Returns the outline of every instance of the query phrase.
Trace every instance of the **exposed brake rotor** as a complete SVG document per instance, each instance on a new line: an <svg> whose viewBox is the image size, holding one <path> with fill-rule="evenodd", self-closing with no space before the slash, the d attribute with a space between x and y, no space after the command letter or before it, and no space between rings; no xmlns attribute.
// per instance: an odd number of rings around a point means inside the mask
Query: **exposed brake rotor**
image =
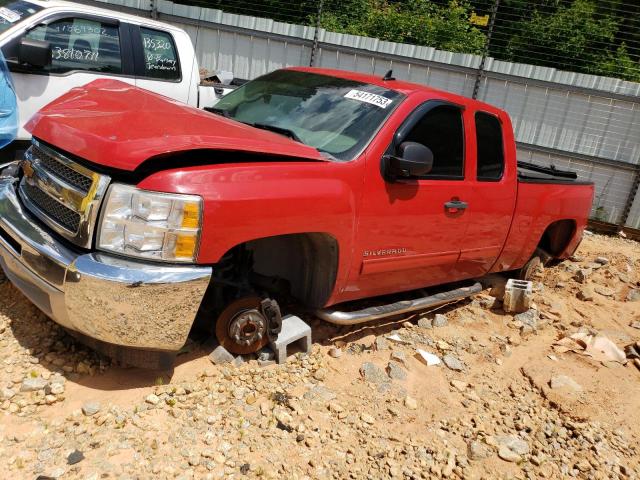
<svg viewBox="0 0 640 480"><path fill-rule="evenodd" d="M246 354L258 351L268 343L268 330L269 322L262 312L261 308L262 298L255 296L241 298L231 302L220 315L216 324L216 336L221 345L230 352L237 354Z"/></svg>

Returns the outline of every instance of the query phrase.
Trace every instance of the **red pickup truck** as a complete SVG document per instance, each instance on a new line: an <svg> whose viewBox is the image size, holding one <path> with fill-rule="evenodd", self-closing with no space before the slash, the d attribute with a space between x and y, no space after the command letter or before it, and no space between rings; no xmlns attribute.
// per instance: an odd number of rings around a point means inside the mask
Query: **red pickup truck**
<svg viewBox="0 0 640 480"><path fill-rule="evenodd" d="M510 119L504 111L474 100L391 78L328 70L297 68L275 71L237 88L207 113L115 80L99 80L67 93L37 113L27 126L34 140L23 161L10 165L0 172L0 263L10 280L50 317L101 351L134 364L145 363L149 352L160 352L163 365L182 347L195 320L214 329L221 343L236 354L256 351L279 333L280 305L302 307L333 323L351 324L421 308L474 293L478 288L454 285L435 295L357 310L339 305L350 301L473 279L492 272L519 270L524 277L540 261L566 258L578 247L591 205L594 187L569 172L519 163Z"/></svg>

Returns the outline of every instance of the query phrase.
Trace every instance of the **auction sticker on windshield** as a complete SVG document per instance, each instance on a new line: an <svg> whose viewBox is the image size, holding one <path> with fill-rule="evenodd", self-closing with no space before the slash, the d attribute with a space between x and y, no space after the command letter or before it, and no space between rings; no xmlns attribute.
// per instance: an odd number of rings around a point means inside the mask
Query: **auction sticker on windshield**
<svg viewBox="0 0 640 480"><path fill-rule="evenodd" d="M9 22L14 23L20 20L21 16L16 12L5 7L0 7L0 17L3 18Z"/></svg>
<svg viewBox="0 0 640 480"><path fill-rule="evenodd" d="M394 101L383 96L367 92L355 89L351 89L348 93L345 94L345 98L347 98L371 104L379 107L384 109Z"/></svg>

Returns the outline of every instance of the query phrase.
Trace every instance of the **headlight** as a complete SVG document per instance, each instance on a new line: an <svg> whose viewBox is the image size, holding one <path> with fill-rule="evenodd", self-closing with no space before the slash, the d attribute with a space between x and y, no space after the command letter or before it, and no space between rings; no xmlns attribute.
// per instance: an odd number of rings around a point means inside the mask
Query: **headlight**
<svg viewBox="0 0 640 480"><path fill-rule="evenodd" d="M202 207L201 197L193 195L169 194L141 190L134 187L120 184L112 184L108 190L103 208L98 234L97 245L100 250L113 252L130 256L172 262L195 262L199 242Z"/></svg>

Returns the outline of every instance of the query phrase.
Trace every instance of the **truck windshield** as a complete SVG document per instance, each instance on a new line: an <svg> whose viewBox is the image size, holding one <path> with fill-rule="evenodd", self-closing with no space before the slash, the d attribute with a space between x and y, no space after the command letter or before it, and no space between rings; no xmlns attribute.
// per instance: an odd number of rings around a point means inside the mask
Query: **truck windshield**
<svg viewBox="0 0 640 480"><path fill-rule="evenodd" d="M42 9L42 7L26 1L20 0L0 0L0 33L2 33L18 23Z"/></svg>
<svg viewBox="0 0 640 480"><path fill-rule="evenodd" d="M315 148L333 158L342 161L351 160L362 151L389 115L405 96L400 93L378 86L314 73L285 70L280 70L265 75L245 84L221 99L212 111L246 124L280 133Z"/></svg>

